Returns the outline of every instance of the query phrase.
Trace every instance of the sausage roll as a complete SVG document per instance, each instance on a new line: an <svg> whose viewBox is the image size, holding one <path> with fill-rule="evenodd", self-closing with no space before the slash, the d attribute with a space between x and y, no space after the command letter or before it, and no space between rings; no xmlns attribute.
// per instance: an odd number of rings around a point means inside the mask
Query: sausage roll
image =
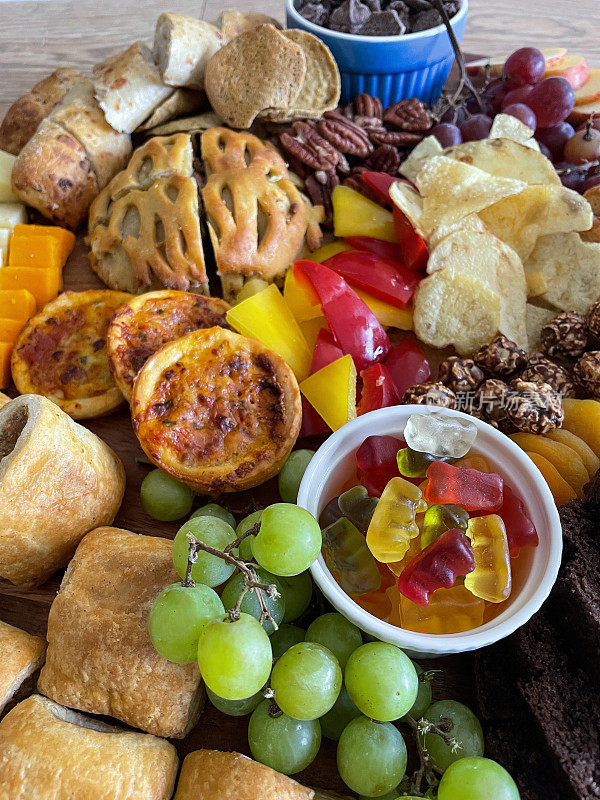
<svg viewBox="0 0 600 800"><path fill-rule="evenodd" d="M0 621L0 716L7 707L9 703L13 703L29 680L40 669L45 657L46 643L44 639L30 634L20 629Z"/></svg>
<svg viewBox="0 0 600 800"><path fill-rule="evenodd" d="M156 737L115 727L63 707L39 695L34 695L14 707L0 723L0 797L4 800L140 800L168 800L172 795L178 764L175 748L169 743Z"/></svg>
<svg viewBox="0 0 600 800"><path fill-rule="evenodd" d="M91 713L109 715L156 736L182 738L198 720L204 694L197 663L179 664L168 661L155 650L149 638L148 623L149 612L159 592L166 586L179 580L172 563L172 541L163 538L140 535L114 528L105 527L94 530L85 537L68 567L49 614L47 659L38 683L39 690L58 703Z"/></svg>
<svg viewBox="0 0 600 800"><path fill-rule="evenodd" d="M117 455L99 438L75 422L55 404L40 395L25 395L15 399L0 410L0 576L24 588L31 588L44 582L53 572L67 563L84 535L96 526L111 523L119 509L125 488L124 468Z"/></svg>

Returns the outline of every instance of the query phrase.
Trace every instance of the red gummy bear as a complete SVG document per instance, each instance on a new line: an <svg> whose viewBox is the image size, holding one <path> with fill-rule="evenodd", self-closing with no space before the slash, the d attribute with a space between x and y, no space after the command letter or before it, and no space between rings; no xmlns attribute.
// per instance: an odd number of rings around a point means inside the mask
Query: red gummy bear
<svg viewBox="0 0 600 800"><path fill-rule="evenodd" d="M505 525L510 557L514 558L518 556L521 548L526 546L537 547L539 543L539 538L535 526L528 516L523 501L505 484L503 492L503 503L498 513Z"/></svg>
<svg viewBox="0 0 600 800"><path fill-rule="evenodd" d="M472 468L457 467L443 461L436 461L429 466L426 473L428 481L424 491L425 500L434 504L457 504L469 512L484 511L488 513L498 512L503 503L503 479L495 473L484 473Z"/></svg>

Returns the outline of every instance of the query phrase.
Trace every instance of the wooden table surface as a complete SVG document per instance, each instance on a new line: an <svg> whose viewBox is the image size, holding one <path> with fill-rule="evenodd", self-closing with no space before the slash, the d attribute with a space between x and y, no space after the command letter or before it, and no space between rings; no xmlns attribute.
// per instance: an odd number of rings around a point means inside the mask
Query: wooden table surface
<svg viewBox="0 0 600 800"><path fill-rule="evenodd" d="M88 69L107 54L128 45L137 38L151 42L156 17L163 10L177 11L214 21L224 6L216 0L175 0L167 5L156 0L0 0L0 118L15 99L60 64ZM600 66L600 42L593 25L596 0L548 0L533 6L523 0L470 0L470 14L463 46L466 52L501 54L524 44L539 46L563 45L572 52L585 54L591 64ZM89 427L113 446L125 462L128 478L127 493L116 523L137 532L172 536L179 526L153 523L139 506L139 485L148 468L135 461L141 453L131 430L127 412L122 412L90 423ZM47 611L58 587L60 575L39 589L25 593L0 579L0 619L44 636ZM225 716L210 707L195 730L177 747L181 755L200 747L235 749L248 753L245 722ZM471 701L473 692L472 657L465 656L443 660L443 672L436 678L435 695ZM344 789L335 769L335 744L324 739L322 750L315 764L299 777L311 785L340 791ZM65 285L74 289L85 289L101 285L87 264L84 251L80 251L70 262L65 273ZM229 497L230 509L242 516L275 492L268 485L255 493ZM231 7L263 11L284 19L282 4L276 8L264 0L232 0Z"/></svg>

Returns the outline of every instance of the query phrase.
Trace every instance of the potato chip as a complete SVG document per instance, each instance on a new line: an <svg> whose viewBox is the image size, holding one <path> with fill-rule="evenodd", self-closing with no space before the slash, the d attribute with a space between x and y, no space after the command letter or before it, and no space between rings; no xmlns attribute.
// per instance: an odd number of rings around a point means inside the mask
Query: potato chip
<svg viewBox="0 0 600 800"><path fill-rule="evenodd" d="M536 306L531 303L526 303L526 326L528 341L528 352L531 353L541 349L541 330L544 325L556 316L556 311Z"/></svg>
<svg viewBox="0 0 600 800"><path fill-rule="evenodd" d="M481 211L481 218L496 236L516 250L523 261L527 259L533 250L537 239L543 235L587 230L592 226L593 216L589 203L579 194L562 186L546 185L531 185L521 193L504 199Z"/></svg>
<svg viewBox="0 0 600 800"><path fill-rule="evenodd" d="M527 126L519 119L511 115L501 113L495 116L488 138L492 139L501 138L505 138L525 145L539 151L539 145L533 137L534 131Z"/></svg>
<svg viewBox="0 0 600 800"><path fill-rule="evenodd" d="M282 123L307 118L319 118L327 111L335 109L339 103L341 84L339 69L330 51L320 39L306 31L292 29L283 31L284 35L302 48L306 58L306 74L298 95L292 107L283 109L265 109L259 116L270 121Z"/></svg>
<svg viewBox="0 0 600 800"><path fill-rule="evenodd" d="M452 233L459 231L469 231L475 233L480 233L489 230L478 214L471 214L456 222L449 225L435 227L428 239L429 250L432 250L439 244L441 240ZM428 263L427 271L429 272L433 270Z"/></svg>
<svg viewBox="0 0 600 800"><path fill-rule="evenodd" d="M234 38L212 56L207 65L205 76L205 89L214 110L229 126L248 129L259 112L267 108L288 108L294 105L304 81L306 70L306 57L302 48L269 23L251 29Z"/></svg>
<svg viewBox="0 0 600 800"><path fill-rule="evenodd" d="M543 272L539 271L535 272L526 273L527 293L528 298L537 297L545 293L548 289L548 284Z"/></svg>
<svg viewBox="0 0 600 800"><path fill-rule="evenodd" d="M523 181L495 176L475 166L444 156L435 156L426 161L415 181L423 200L423 211L419 219L419 227L428 235L435 227L454 223L474 212L478 212L506 197L521 192L527 186Z"/></svg>
<svg viewBox="0 0 600 800"><path fill-rule="evenodd" d="M420 221L423 206L422 200L418 192L404 182L398 181L393 184L390 188L390 197L394 203L406 216L417 231L421 232Z"/></svg>
<svg viewBox="0 0 600 800"><path fill-rule="evenodd" d="M438 140L435 136L427 136L414 148L406 159L399 168L399 172L408 179L413 182L425 163L429 158L443 154L443 149Z"/></svg>
<svg viewBox="0 0 600 800"><path fill-rule="evenodd" d="M540 153L524 145L507 138L497 138L468 142L449 148L444 151L445 156L477 167L495 176L521 180L528 184L550 184L561 185L560 180L551 162Z"/></svg>
<svg viewBox="0 0 600 800"><path fill-rule="evenodd" d="M572 310L584 315L600 295L600 244L582 241L578 233L558 233L539 238L531 255L525 264L526 274L542 272L548 284L548 290L540 296L540 300L561 310Z"/></svg>
<svg viewBox="0 0 600 800"><path fill-rule="evenodd" d="M527 350L528 344L526 321L527 285L522 261L514 250L495 237L498 250L498 257L496 263L497 289L501 299L501 309L499 331L523 349Z"/></svg>

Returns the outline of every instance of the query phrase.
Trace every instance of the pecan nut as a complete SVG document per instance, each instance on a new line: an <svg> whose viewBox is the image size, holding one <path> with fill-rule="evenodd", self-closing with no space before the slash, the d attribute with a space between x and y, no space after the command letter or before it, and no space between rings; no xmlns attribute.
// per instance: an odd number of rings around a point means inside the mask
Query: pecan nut
<svg viewBox="0 0 600 800"><path fill-rule="evenodd" d="M418 144L423 138L424 134L405 131L389 131L382 129L369 132L370 139L375 144L387 144L398 147L404 147Z"/></svg>
<svg viewBox="0 0 600 800"><path fill-rule="evenodd" d="M335 172L318 172L308 177L305 182L305 187L311 201L315 206L320 205L324 207L324 220L321 226L328 228L332 228L333 218L332 193L334 188L339 184L339 178Z"/></svg>
<svg viewBox="0 0 600 800"><path fill-rule="evenodd" d="M341 161L341 153L326 140L319 133L313 126L305 122L297 121L292 125L291 132L285 131L280 135L280 144L288 153L312 169L330 171L335 169Z"/></svg>
<svg viewBox="0 0 600 800"><path fill-rule="evenodd" d="M416 98L412 98L400 101L388 107L383 114L383 121L405 131L412 131L425 132L432 126L432 119L430 113L422 102Z"/></svg>
<svg viewBox="0 0 600 800"><path fill-rule="evenodd" d="M361 176L361 172L366 170L363 168L359 168L354 170L349 176L344 179L343 185L353 189L379 205L380 203L380 198L364 181Z"/></svg>
<svg viewBox="0 0 600 800"><path fill-rule="evenodd" d="M363 158L369 155L374 149L367 132L352 121L334 112L327 112L317 124L318 132L341 153Z"/></svg>
<svg viewBox="0 0 600 800"><path fill-rule="evenodd" d="M383 109L381 101L379 98L365 93L361 93L355 98L354 105L354 114L361 117L374 117L381 120L383 115Z"/></svg>
<svg viewBox="0 0 600 800"><path fill-rule="evenodd" d="M398 150L390 144L385 144L377 147L371 155L365 160L364 165L367 169L380 172L384 172L392 175L396 175L401 162Z"/></svg>

